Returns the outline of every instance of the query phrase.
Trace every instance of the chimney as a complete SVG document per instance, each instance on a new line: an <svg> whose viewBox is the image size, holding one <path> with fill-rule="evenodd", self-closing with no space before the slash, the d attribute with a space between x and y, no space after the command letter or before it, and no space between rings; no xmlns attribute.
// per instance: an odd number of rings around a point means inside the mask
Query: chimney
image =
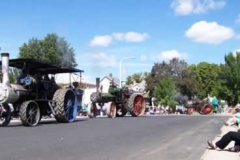
<svg viewBox="0 0 240 160"><path fill-rule="evenodd" d="M110 73L109 76L111 79L113 77L112 73Z"/></svg>
<svg viewBox="0 0 240 160"><path fill-rule="evenodd" d="M7 85L10 86L8 71L9 69L9 53L1 53L2 65L2 83Z"/></svg>
<svg viewBox="0 0 240 160"><path fill-rule="evenodd" d="M96 78L96 91L98 94L99 90L100 82L100 78Z"/></svg>

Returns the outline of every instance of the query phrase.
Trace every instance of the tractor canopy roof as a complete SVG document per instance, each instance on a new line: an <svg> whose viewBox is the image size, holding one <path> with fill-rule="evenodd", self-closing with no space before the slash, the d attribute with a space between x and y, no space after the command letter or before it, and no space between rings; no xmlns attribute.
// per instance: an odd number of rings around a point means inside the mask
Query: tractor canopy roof
<svg viewBox="0 0 240 160"><path fill-rule="evenodd" d="M67 73L71 73L84 72L84 71L79 69L73 68L63 68L59 66L57 66L47 62L40 61L33 59L24 58L20 58L18 59L9 59L9 67L13 67L15 68L22 69L24 68L28 70L30 74L38 73L45 74L50 74ZM2 61L0 61L0 65L2 65Z"/></svg>

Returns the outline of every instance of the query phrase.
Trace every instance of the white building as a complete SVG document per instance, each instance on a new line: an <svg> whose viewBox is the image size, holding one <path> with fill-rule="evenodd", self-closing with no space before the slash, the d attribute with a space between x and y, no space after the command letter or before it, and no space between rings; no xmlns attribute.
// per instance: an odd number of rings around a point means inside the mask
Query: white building
<svg viewBox="0 0 240 160"><path fill-rule="evenodd" d="M100 81L100 86L102 86L102 92L107 93L110 86L111 81L113 80L114 84L118 87L120 86L120 80L117 78L112 76L112 74L110 74L108 75L103 77Z"/></svg>
<svg viewBox="0 0 240 160"><path fill-rule="evenodd" d="M130 87L134 92L139 93L144 93L145 91L146 85L146 81L144 80L139 83L136 83L134 80L134 83L130 85Z"/></svg>

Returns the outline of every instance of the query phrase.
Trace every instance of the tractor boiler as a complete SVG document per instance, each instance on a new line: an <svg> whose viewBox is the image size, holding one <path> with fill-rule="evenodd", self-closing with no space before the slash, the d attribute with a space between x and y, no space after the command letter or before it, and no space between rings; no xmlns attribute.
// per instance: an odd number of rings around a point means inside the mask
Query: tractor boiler
<svg viewBox="0 0 240 160"><path fill-rule="evenodd" d="M30 98L31 96L32 98L31 93L28 92L23 86L16 84L11 84L10 85L8 72L9 68L9 53L3 53L1 54L2 64L2 83L0 83L0 104L12 103L12 104L18 101L22 101Z"/></svg>

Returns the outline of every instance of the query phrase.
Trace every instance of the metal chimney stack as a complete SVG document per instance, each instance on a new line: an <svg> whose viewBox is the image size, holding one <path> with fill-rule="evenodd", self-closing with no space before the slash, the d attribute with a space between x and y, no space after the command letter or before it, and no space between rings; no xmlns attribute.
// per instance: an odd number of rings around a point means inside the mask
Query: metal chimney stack
<svg viewBox="0 0 240 160"><path fill-rule="evenodd" d="M1 53L2 65L2 83L8 85L6 86L10 86L8 71L9 69L9 53Z"/></svg>

